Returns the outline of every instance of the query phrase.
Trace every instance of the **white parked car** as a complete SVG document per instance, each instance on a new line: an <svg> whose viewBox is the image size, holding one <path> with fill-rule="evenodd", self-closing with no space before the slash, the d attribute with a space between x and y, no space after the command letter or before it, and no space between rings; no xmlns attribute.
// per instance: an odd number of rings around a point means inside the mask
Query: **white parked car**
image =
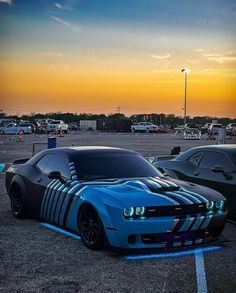
<svg viewBox="0 0 236 293"><path fill-rule="evenodd" d="M3 127L0 127L0 133L5 134L17 134L21 132L25 134L30 134L32 133L32 129L30 125L19 124L19 125L15 123L10 123Z"/></svg>
<svg viewBox="0 0 236 293"><path fill-rule="evenodd" d="M179 125L173 129L178 132L182 132L185 128L185 125Z"/></svg>
<svg viewBox="0 0 236 293"><path fill-rule="evenodd" d="M188 128L184 130L183 135L184 139L187 140L200 140L201 138L201 131L199 129L195 128Z"/></svg>
<svg viewBox="0 0 236 293"><path fill-rule="evenodd" d="M59 133L61 131L64 133L68 133L69 126L67 126L69 125L63 122L65 121L59 120L54 120L49 122L48 121L47 128L47 133L54 132Z"/></svg>
<svg viewBox="0 0 236 293"><path fill-rule="evenodd" d="M230 135L236 135L236 123L231 123L227 125L226 128L226 133Z"/></svg>
<svg viewBox="0 0 236 293"><path fill-rule="evenodd" d="M212 135L217 135L219 131L219 129L221 129L223 127L222 124L216 123L211 123L211 125L209 127L209 134Z"/></svg>
<svg viewBox="0 0 236 293"><path fill-rule="evenodd" d="M155 132L158 130L158 127L155 125L149 122L141 122L139 123L135 123L131 125L131 131L133 132L138 131L153 132L151 131Z"/></svg>

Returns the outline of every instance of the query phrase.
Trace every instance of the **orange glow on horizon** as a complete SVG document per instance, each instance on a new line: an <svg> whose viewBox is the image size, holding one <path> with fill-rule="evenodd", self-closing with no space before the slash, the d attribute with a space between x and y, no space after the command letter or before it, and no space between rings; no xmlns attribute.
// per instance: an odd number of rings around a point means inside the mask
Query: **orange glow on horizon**
<svg viewBox="0 0 236 293"><path fill-rule="evenodd" d="M180 70L157 72L149 69L149 66L141 64L140 68L118 65L114 67L102 68L93 64L72 64L68 65L44 63L32 64L32 62L12 62L1 63L0 83L1 108L8 113L53 112L59 111L64 112L73 112L109 113L114 112L116 106L120 105L123 113L127 115L138 113L173 113L177 115L183 115L184 77ZM201 116L236 117L236 75L226 75L224 71L218 71L209 73L192 68L188 76L188 90L187 94L188 116Z"/></svg>

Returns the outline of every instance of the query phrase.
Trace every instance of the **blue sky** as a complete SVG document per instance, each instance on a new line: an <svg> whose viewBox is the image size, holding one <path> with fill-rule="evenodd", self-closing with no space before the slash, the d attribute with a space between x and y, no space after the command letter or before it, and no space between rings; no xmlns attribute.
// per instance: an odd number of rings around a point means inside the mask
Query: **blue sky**
<svg viewBox="0 0 236 293"><path fill-rule="evenodd" d="M111 75L114 80L119 80L116 76L123 76L124 80L132 80L147 84L147 90L151 82L153 88L152 99L154 100L154 88L157 83L170 83L172 87L172 93L167 91L170 87L163 88L160 95L164 98L174 96L176 91L172 84L181 83L180 69L184 66L191 68L191 82L196 84L201 83L203 88L199 92L216 97L217 92L231 100L235 99L236 55L236 0L230 0L95 0L0 0L0 64L3 69L0 75L0 82L6 83L4 79L15 74L21 68L38 72L44 72L45 76L60 72L70 76L70 80L76 80L77 75L87 73L88 80L98 74L104 75L108 81ZM214 80L224 81L220 89L214 89ZM205 86L207 78L211 84L211 92L207 92ZM12 96L10 86L4 93L6 98ZM22 91L21 96L27 96L21 87L18 92ZM129 84L129 96L134 95ZM27 84L27 75L21 74L26 77L23 83ZM126 93L121 93L124 99Z"/></svg>

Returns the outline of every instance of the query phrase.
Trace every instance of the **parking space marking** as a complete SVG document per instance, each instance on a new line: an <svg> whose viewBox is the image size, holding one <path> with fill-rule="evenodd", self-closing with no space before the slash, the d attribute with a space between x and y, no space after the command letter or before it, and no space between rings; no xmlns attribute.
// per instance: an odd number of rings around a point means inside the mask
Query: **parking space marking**
<svg viewBox="0 0 236 293"><path fill-rule="evenodd" d="M67 236L68 236L77 240L79 240L82 238L74 234L62 229L50 224L46 223L40 223L41 225L42 226L49 229L64 235Z"/></svg>
<svg viewBox="0 0 236 293"><path fill-rule="evenodd" d="M196 271L197 281L198 293L206 293L208 292L207 288L206 275L205 271L204 258L202 249L198 249L198 252L196 249L195 254Z"/></svg>

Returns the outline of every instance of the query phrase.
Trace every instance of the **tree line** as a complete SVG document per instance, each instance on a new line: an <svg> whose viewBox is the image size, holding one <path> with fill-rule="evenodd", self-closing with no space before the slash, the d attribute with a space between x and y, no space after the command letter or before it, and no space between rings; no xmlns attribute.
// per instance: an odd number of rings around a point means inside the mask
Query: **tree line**
<svg viewBox="0 0 236 293"><path fill-rule="evenodd" d="M20 116L16 115L8 115L2 111L0 113L0 119L4 118L8 118L16 120L27 120L32 122L36 119L44 119L48 118L58 120L62 120L67 123L75 122L79 123L81 119L82 120L90 120L107 119L130 120L134 123L135 122L142 122L144 121L151 122L157 125L163 125L174 126L183 124L183 117L179 116L175 116L175 114L166 114L162 113L158 114L157 113L147 114L134 114L130 116L125 116L124 114L120 113L111 114L107 115L103 114L83 113L78 114L76 113L71 113L51 112L43 114L42 113L38 113L24 114ZM236 118L233 119L225 117L222 118L209 116L197 116L193 117L187 117L187 123L194 123L198 125L203 125L207 123L211 123L213 120L217 120L219 124L220 123L224 125L231 123L236 123Z"/></svg>

